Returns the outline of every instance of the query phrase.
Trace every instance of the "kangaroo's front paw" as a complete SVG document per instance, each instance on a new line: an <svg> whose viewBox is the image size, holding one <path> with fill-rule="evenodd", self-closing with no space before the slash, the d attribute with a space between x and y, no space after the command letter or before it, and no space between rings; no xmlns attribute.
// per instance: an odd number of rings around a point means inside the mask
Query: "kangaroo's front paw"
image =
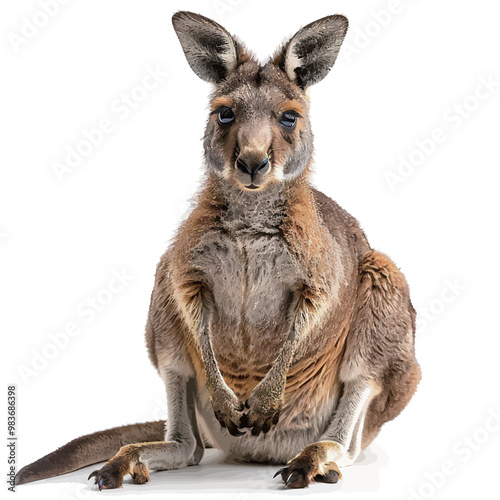
<svg viewBox="0 0 500 500"><path fill-rule="evenodd" d="M211 403L216 417L223 428L227 428L229 433L234 436L240 436L244 434L244 432L239 431L240 421L244 407L243 403L239 401L234 393L230 389L220 388L211 395Z"/></svg>
<svg viewBox="0 0 500 500"><path fill-rule="evenodd" d="M245 404L248 410L242 420L241 426L252 428L252 435L257 436L262 432L266 433L270 430L272 426L278 424L281 409L283 404L284 396L283 392L270 391L263 387L257 386L254 390Z"/></svg>

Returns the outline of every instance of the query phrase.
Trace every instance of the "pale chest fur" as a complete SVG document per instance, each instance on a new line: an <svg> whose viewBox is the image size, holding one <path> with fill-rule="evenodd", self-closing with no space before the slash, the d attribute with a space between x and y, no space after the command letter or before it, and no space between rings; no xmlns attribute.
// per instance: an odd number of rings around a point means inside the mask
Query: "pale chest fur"
<svg viewBox="0 0 500 500"><path fill-rule="evenodd" d="M284 323L291 294L299 282L304 279L304 272L300 267L288 248L286 243L278 233L245 234L214 231L205 235L193 253L193 265L202 272L214 295L218 319L230 323L236 331L247 326L253 329L272 329Z"/></svg>
<svg viewBox="0 0 500 500"><path fill-rule="evenodd" d="M231 191L228 196L227 208L220 217L217 224L203 235L192 254L192 263L201 272L214 294L217 316L217 320L229 325L235 333L250 329L260 331L265 335L274 331L284 323L291 294L304 277L304 271L291 251L281 229L286 213L284 202L279 193L272 193L257 198L250 196L235 196Z"/></svg>

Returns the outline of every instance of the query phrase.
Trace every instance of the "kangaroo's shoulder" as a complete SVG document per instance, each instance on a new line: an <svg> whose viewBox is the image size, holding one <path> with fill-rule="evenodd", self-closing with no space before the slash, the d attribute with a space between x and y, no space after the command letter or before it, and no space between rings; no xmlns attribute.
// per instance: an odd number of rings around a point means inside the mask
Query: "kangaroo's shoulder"
<svg viewBox="0 0 500 500"><path fill-rule="evenodd" d="M343 208L339 204L317 189L311 187L311 189L318 211L322 218L323 222L333 237L341 240L347 236L348 243L354 245L357 255L362 256L371 249L365 234L361 228L358 220Z"/></svg>

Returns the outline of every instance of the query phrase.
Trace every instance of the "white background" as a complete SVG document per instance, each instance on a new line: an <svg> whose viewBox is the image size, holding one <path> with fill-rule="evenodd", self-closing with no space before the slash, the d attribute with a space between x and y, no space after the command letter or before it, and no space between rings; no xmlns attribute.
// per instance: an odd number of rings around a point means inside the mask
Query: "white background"
<svg viewBox="0 0 500 500"><path fill-rule="evenodd" d="M16 489L19 498L82 499L106 494L166 498L208 496L243 500L274 495L342 495L351 499L490 498L497 496L499 425L488 415L499 414L498 239L498 196L500 89L498 6L489 0L311 1L226 0L218 1L70 1L20 43L25 25L42 11L37 0L1 2L1 77L0 285L3 385L18 384L18 460L21 467L77 436L113 426L164 417L165 409L162 383L147 359L143 333L155 267L197 188L201 172L202 138L210 88L190 71L169 20L175 10L188 9L216 19L243 40L263 59L301 26L327 14L344 13L351 23L343 50L331 74L312 90L312 121L316 138L316 185L359 219L373 247L389 254L406 274L418 312L417 353L424 375L417 394L403 414L384 428L359 465L344 469L345 480L337 486L313 485L304 491L284 491L278 480L271 480L275 467L222 465L215 451L210 451L204 466L154 474L148 486L125 485L120 491L94 492L85 479L91 469ZM54 162L64 162L68 147L76 147L104 118L115 126L81 163L59 180L53 169ZM123 270L133 278L94 318L81 314L89 297L110 297L104 292L114 271ZM156 88L143 93L135 88L152 67L169 73ZM52 337L73 322L82 330L54 353ZM116 101L132 92L144 99L128 114ZM402 158L413 159L414 167L398 171ZM391 190L387 172L401 176ZM34 357L38 369L28 376L20 372L32 367ZM419 153L416 140L427 147L427 154ZM494 82L489 92L480 81ZM428 142L440 136L439 145Z"/></svg>

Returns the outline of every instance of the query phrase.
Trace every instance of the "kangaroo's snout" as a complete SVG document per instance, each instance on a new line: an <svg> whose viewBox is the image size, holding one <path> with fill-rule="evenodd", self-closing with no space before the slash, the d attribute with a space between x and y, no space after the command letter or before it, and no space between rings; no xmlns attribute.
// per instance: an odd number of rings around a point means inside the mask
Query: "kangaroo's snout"
<svg viewBox="0 0 500 500"><path fill-rule="evenodd" d="M246 173L253 177L259 172L266 173L270 169L269 162L269 158L266 156L261 162L259 159L255 159L255 157L245 158L240 155L236 161L236 166L241 172Z"/></svg>
<svg viewBox="0 0 500 500"><path fill-rule="evenodd" d="M236 112L239 118L239 123L235 123L236 131L236 143L234 153L235 160L233 165L234 169L235 177L239 183L250 189L255 189L263 186L269 180L269 176L265 175L271 170L270 154L272 148L273 138L273 133L271 123L267 114L262 111L258 113L256 109L248 107ZM266 101L262 101L261 105L264 110L270 104ZM250 108L252 112L247 111Z"/></svg>
<svg viewBox="0 0 500 500"><path fill-rule="evenodd" d="M268 173L271 168L269 158L266 153L264 157L261 151L252 152L248 153L240 153L237 158L235 164L235 168L237 171L237 176L240 183L244 185L246 189L254 190L260 188L265 181L264 178L265 174Z"/></svg>

